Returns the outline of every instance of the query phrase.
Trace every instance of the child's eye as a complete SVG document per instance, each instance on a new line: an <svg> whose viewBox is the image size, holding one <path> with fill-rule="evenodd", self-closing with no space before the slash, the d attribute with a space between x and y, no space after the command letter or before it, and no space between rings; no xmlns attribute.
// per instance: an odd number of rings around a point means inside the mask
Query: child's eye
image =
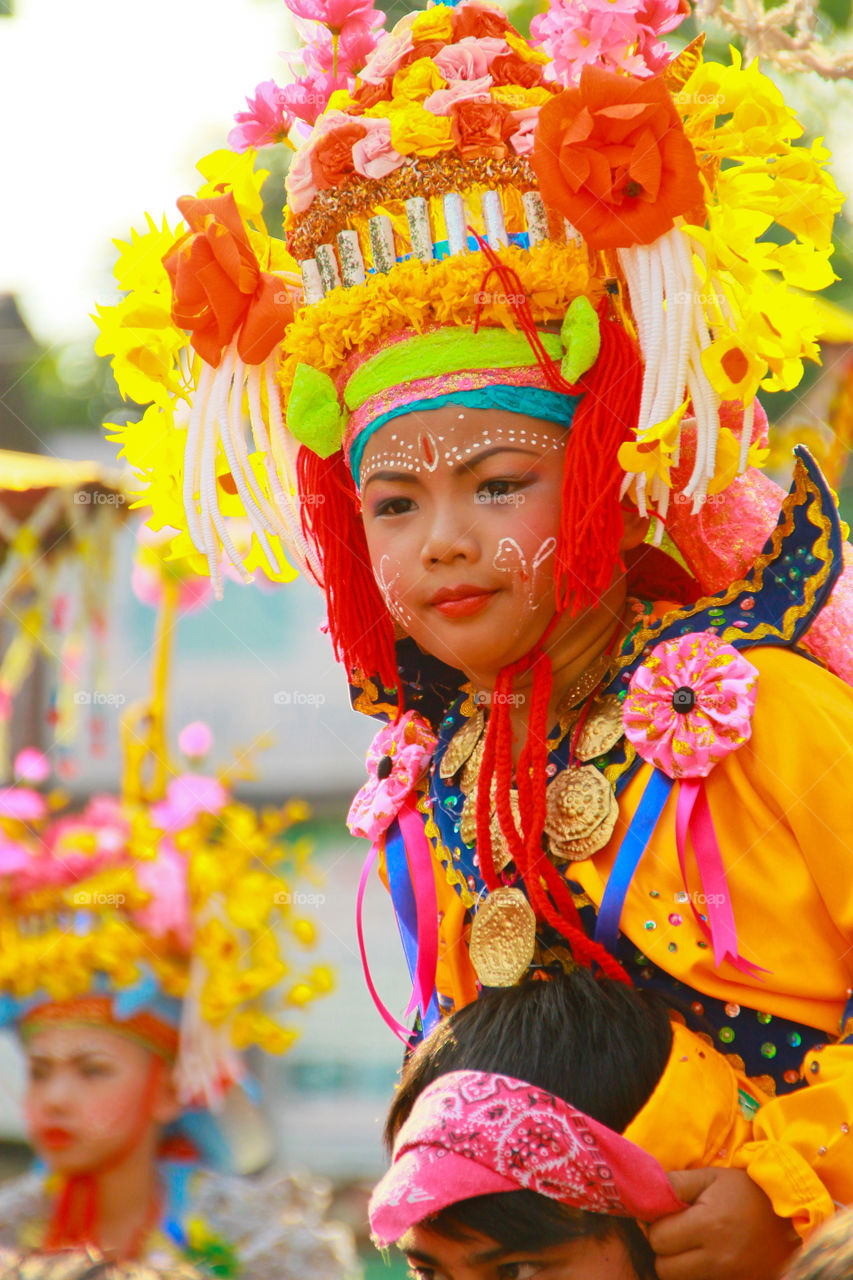
<svg viewBox="0 0 853 1280"><path fill-rule="evenodd" d="M501 1280L531 1280L541 1269L541 1263L529 1261L522 1261L502 1264L497 1268Z"/></svg>
<svg viewBox="0 0 853 1280"><path fill-rule="evenodd" d="M33 1082L38 1082L47 1079L49 1072L48 1068L40 1064L30 1064L29 1071L29 1079Z"/></svg>
<svg viewBox="0 0 853 1280"><path fill-rule="evenodd" d="M90 1077L101 1076L110 1074L110 1069L102 1064L85 1064L80 1067L80 1073L85 1077Z"/></svg>
<svg viewBox="0 0 853 1280"><path fill-rule="evenodd" d="M407 1272L409 1280L434 1280L435 1273L431 1269L419 1266L413 1264L409 1264Z"/></svg>
<svg viewBox="0 0 853 1280"><path fill-rule="evenodd" d="M482 482L477 490L478 496L482 502L484 496L494 498L505 497L518 491L524 486L525 482L518 479L496 478Z"/></svg>
<svg viewBox="0 0 853 1280"><path fill-rule="evenodd" d="M414 504L412 500L404 497L396 497L379 501L376 505L373 510L374 517L402 515L414 510Z"/></svg>

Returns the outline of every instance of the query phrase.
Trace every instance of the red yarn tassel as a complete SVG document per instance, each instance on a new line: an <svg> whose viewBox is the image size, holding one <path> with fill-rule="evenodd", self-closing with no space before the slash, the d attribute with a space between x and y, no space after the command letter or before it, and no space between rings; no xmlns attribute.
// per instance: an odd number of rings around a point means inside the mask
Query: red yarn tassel
<svg viewBox="0 0 853 1280"><path fill-rule="evenodd" d="M595 606L610 583L616 566L623 567L618 546L623 530L619 495L623 474L618 462L618 450L636 428L642 384L642 364L635 344L616 320L601 318L601 352L591 370L578 382L577 391L584 393L576 411L567 442L563 481L560 531L555 556L556 597L558 610L571 609L573 613Z"/></svg>
<svg viewBox="0 0 853 1280"><path fill-rule="evenodd" d="M398 685L392 620L373 576L363 524L359 514L356 489L341 453L323 460L304 446L297 454L297 479L304 532L318 547L323 570L323 583L327 604L329 627L336 654L350 672L358 670L371 677L378 677L389 691Z"/></svg>

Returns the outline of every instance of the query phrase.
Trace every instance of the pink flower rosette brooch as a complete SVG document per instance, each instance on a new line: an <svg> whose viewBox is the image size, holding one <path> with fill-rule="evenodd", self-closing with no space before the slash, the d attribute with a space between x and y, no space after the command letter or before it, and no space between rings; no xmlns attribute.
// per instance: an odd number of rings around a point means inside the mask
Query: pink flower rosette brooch
<svg viewBox="0 0 853 1280"><path fill-rule="evenodd" d="M703 779L719 761L749 740L756 693L758 669L733 647L711 633L698 631L659 644L634 674L623 707L624 732L641 757L673 779Z"/></svg>
<svg viewBox="0 0 853 1280"><path fill-rule="evenodd" d="M702 934L712 942L715 966L726 961L751 978L764 971L739 954L736 928L725 870L703 781L715 765L750 739L759 670L739 652L710 632L694 632L659 644L632 677L622 711L625 735L645 761L655 766L612 871L599 914L599 923L612 930L618 922L627 887L674 785L678 783L675 822L676 848L684 887L689 893L686 864L688 846L693 847L707 915L700 914L690 894L691 909ZM653 822L642 840L635 828L641 810Z"/></svg>
<svg viewBox="0 0 853 1280"><path fill-rule="evenodd" d="M437 737L428 722L416 712L408 711L396 723L385 725L373 740L367 755L368 780L354 798L347 817L347 825L353 835L375 840L387 830L428 767L435 750Z"/></svg>

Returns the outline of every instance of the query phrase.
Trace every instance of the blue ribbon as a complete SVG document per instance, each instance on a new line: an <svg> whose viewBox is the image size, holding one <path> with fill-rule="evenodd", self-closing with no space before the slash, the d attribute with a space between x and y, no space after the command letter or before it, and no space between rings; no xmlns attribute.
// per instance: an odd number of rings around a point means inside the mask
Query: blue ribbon
<svg viewBox="0 0 853 1280"><path fill-rule="evenodd" d="M396 819L387 830L385 842L385 858L390 893L408 969L413 985L416 978L418 950L417 906L412 885L405 845L399 823ZM427 1010L421 1009L421 1022L424 1036L428 1035L440 1020L436 989L433 989Z"/></svg>
<svg viewBox="0 0 853 1280"><path fill-rule="evenodd" d="M650 777L615 860L599 909L594 938L612 952L618 943L619 925L626 894L672 789L673 780L658 769L654 769Z"/></svg>

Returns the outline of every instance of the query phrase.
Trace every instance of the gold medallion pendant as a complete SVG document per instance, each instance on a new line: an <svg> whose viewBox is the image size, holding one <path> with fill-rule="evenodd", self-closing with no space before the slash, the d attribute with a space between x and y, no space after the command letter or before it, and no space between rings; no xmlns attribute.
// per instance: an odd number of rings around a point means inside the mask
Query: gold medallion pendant
<svg viewBox="0 0 853 1280"><path fill-rule="evenodd" d="M487 987L507 987L515 985L526 972L534 954L536 921L535 914L523 892L519 889L502 887L491 892L477 912L472 925L469 947L470 957L480 982Z"/></svg>
<svg viewBox="0 0 853 1280"><path fill-rule="evenodd" d="M618 805L611 784L593 765L570 766L555 777L547 787L545 832L548 837L551 854L557 859L575 861L587 858L607 844L613 832L618 816Z"/></svg>
<svg viewBox="0 0 853 1280"><path fill-rule="evenodd" d="M450 741L440 763L439 776L446 781L454 777L471 755L482 736L485 724L485 718L482 710L478 709L457 731Z"/></svg>
<svg viewBox="0 0 853 1280"><path fill-rule="evenodd" d="M581 730L575 750L576 758L582 762L587 762L605 754L618 744L624 735L622 705L615 695L605 695L593 702Z"/></svg>

